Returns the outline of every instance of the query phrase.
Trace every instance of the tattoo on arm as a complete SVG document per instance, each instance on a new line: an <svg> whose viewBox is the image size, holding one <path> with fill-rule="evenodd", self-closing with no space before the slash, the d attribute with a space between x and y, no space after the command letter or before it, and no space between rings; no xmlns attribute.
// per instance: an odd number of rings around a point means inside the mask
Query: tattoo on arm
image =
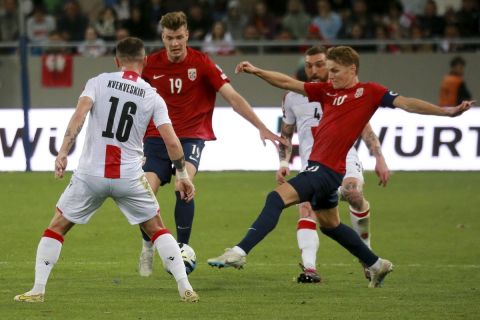
<svg viewBox="0 0 480 320"><path fill-rule="evenodd" d="M172 164L173 163L175 168L180 171L183 171L185 167L185 158L183 155L181 158L174 160L172 160Z"/></svg>
<svg viewBox="0 0 480 320"><path fill-rule="evenodd" d="M381 146L380 142L378 138L371 128L366 129L362 135L362 138L366 144L370 152L373 156L382 156Z"/></svg>
<svg viewBox="0 0 480 320"><path fill-rule="evenodd" d="M76 129L74 128L67 128L64 138L64 143L65 149L68 153L71 149L75 143L76 139L78 135L81 131L85 121L85 117L79 123Z"/></svg>
<svg viewBox="0 0 480 320"><path fill-rule="evenodd" d="M289 161L291 156L292 151L292 147L291 143L294 131L295 125L292 125L286 124L282 122L281 127L281 137L282 137L289 141L289 145L287 146L286 146L282 144L279 145L279 159L282 160Z"/></svg>

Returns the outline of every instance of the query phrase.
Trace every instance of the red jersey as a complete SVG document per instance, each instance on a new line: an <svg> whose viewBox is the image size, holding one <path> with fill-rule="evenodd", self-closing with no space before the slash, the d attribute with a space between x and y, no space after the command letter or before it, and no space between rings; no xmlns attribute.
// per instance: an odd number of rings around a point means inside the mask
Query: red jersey
<svg viewBox="0 0 480 320"><path fill-rule="evenodd" d="M167 53L165 49L148 56L147 63L143 71L142 77L153 86L166 102L170 119L178 138L199 138L205 140L216 140L211 124L217 91L225 84L229 82L228 78L218 66L205 54L187 47L187 57L181 62L173 63L168 60ZM159 132L151 121L144 137L160 137Z"/></svg>
<svg viewBox="0 0 480 320"><path fill-rule="evenodd" d="M318 126L312 128L312 132L314 139L313 147L309 160L316 161L339 173L345 173L345 160L348 152L360 135L364 128L379 106L384 106L393 107L393 101L397 94L390 92L384 87L375 83L357 83L354 87L346 89L334 89L330 83L305 83L304 87L310 102L316 101L320 102L323 108L323 116Z"/></svg>

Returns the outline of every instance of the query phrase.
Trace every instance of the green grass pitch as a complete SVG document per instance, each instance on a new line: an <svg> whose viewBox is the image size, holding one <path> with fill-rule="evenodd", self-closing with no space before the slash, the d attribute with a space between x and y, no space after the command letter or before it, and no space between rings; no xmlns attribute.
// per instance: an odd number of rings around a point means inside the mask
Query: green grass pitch
<svg viewBox="0 0 480 320"><path fill-rule="evenodd" d="M190 278L201 299L199 304L184 304L180 302L174 281L162 268L159 257L155 258L154 275L148 279L139 277L136 270L141 242L137 228L130 226L111 200L107 201L87 226L77 226L67 235L59 262L55 267L48 283L45 304L13 303L13 296L31 289L34 276L34 259L39 238L50 220L56 201L70 179L55 181L52 173L0 173L0 319L294 319L479 319L480 310L480 196L477 188L480 184L480 172L400 172L393 174L387 188L377 187L375 174L367 173L365 194L371 203L371 228L373 249L380 255L393 261L396 268L381 289L368 289L359 265L351 255L331 240L322 235L317 267L325 281L320 285L298 284L293 280L298 274L299 253L295 236L297 215L295 207L285 210L277 227L249 256L245 270L210 268L206 263L207 258L220 254L225 248L236 244L259 213L266 195L275 185L273 172L227 172L217 173L201 172L197 177L196 217L191 243L197 254L198 266ZM169 228L174 231L173 215L174 197L170 185L161 189L158 195L164 220ZM341 205L342 219L349 224L345 203Z"/></svg>

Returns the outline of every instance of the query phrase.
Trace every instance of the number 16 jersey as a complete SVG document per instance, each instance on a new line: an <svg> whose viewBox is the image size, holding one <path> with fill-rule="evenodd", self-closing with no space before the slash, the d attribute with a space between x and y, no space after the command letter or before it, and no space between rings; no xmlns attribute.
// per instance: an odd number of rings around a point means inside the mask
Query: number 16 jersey
<svg viewBox="0 0 480 320"><path fill-rule="evenodd" d="M93 106L90 112L85 141L77 172L89 175L111 178L134 178L142 175L143 139L148 124L151 118L156 127L170 122L167 109L164 100L157 94L155 90L136 73L132 71L121 71L123 72L104 73L97 76L88 81L80 97L88 97L92 99Z"/></svg>

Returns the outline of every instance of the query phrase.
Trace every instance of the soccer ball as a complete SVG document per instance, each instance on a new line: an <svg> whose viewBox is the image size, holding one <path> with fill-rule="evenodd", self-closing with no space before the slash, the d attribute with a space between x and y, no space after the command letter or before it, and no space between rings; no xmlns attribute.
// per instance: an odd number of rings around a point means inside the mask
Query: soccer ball
<svg viewBox="0 0 480 320"><path fill-rule="evenodd" d="M196 255L194 249L188 245L183 243L178 243L180 249L182 258L186 269L186 273L189 274L195 270L196 266ZM166 270L167 272L171 274L170 270Z"/></svg>

